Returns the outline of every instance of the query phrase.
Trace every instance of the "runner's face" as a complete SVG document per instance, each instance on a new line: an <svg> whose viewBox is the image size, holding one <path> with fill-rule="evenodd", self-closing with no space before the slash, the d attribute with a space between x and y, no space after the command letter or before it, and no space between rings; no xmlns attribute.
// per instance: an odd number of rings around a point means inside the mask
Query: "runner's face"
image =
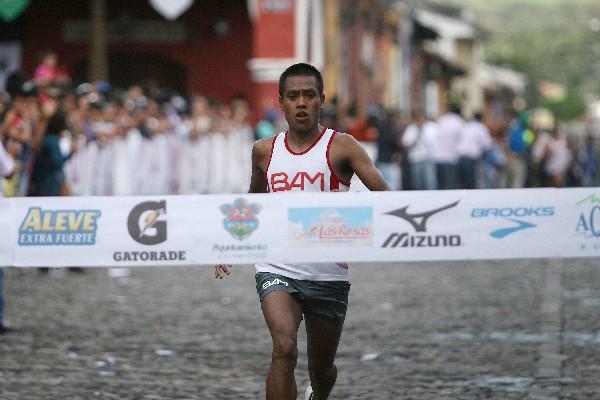
<svg viewBox="0 0 600 400"><path fill-rule="evenodd" d="M291 76L286 79L284 87L283 95L279 100L290 130L301 133L308 133L314 130L318 130L320 109L324 101L324 95L320 95L317 86L317 79L313 76Z"/></svg>

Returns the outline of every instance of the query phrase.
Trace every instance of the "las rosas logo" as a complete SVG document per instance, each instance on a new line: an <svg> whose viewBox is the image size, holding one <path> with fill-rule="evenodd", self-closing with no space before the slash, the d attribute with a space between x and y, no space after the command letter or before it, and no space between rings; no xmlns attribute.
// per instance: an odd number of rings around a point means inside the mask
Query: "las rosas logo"
<svg viewBox="0 0 600 400"><path fill-rule="evenodd" d="M166 201L162 200L157 202L153 201L149 201L141 203L134 207L130 213L128 218L127 225L130 236L137 242L146 245L154 245L167 241Z"/></svg>
<svg viewBox="0 0 600 400"><path fill-rule="evenodd" d="M19 245L29 246L36 245L42 245L46 246L51 245L59 246L84 245L94 245L96 240L96 233L98 226L98 220L101 215L101 210L44 210L39 207L31 207L24 218L19 230Z"/></svg>
<svg viewBox="0 0 600 400"><path fill-rule="evenodd" d="M395 248L422 247L457 247L462 245L461 236L452 234L449 235L445 234L436 235L428 234L428 225L429 219L435 215L458 205L459 201L431 210L419 212L408 212L409 205L384 213L385 214L400 218L410 224L417 233L413 234L406 232L392 232L383 243L381 247Z"/></svg>
<svg viewBox="0 0 600 400"><path fill-rule="evenodd" d="M372 207L348 207L326 208L316 207L314 208L289 208L288 213L288 221L289 243L291 247L333 246L338 245L368 246L372 244L373 231L372 220Z"/></svg>
<svg viewBox="0 0 600 400"><path fill-rule="evenodd" d="M233 204L225 204L220 207L221 211L225 216L223 223L224 228L235 238L241 241L246 239L259 227L259 222L256 216L261 210L261 205L257 204L249 204L244 198L239 198L234 201Z"/></svg>

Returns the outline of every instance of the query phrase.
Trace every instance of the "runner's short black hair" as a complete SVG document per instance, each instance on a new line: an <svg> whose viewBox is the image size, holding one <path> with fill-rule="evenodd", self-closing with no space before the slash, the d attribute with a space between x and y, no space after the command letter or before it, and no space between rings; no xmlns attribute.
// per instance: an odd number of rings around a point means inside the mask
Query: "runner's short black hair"
<svg viewBox="0 0 600 400"><path fill-rule="evenodd" d="M284 88L286 79L291 76L314 76L317 82L317 88L319 95L323 95L323 79L321 74L319 70L313 66L309 64L305 63L298 63L290 66L281 74L279 81L279 95L283 97Z"/></svg>

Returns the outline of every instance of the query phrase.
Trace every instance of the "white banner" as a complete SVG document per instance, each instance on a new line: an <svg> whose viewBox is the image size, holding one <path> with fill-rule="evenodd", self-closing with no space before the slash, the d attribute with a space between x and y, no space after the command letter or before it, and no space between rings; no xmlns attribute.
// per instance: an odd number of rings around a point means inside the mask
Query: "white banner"
<svg viewBox="0 0 600 400"><path fill-rule="evenodd" d="M0 228L4 240L0 240L0 265L21 267L209 265L219 263L354 261L388 261L580 257L597 257L600 253L600 188L582 188L578 189L540 189L329 193L241 194L179 196L16 198L0 200Z"/></svg>

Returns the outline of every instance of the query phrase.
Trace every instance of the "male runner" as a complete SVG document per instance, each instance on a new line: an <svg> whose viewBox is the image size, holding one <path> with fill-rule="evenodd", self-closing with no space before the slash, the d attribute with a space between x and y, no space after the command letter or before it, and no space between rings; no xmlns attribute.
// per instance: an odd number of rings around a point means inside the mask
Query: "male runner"
<svg viewBox="0 0 600 400"><path fill-rule="evenodd" d="M337 371L334 361L347 308L349 287L347 264L330 262L315 264L256 264L256 283L264 317L273 341L272 360L266 382L266 400L296 400L297 392L294 372L298 357L297 334L303 315L306 323L308 365L311 384L305 392L305 399L318 400L327 399L337 377ZM274 137L258 140L252 149L252 172L250 193L275 193L281 191L307 191L316 192L347 191L353 174L357 175L368 189L375 191L388 190L388 186L362 147L352 136L322 127L319 123L320 112L324 104L323 81L320 72L309 64L299 63L291 66L282 73L279 82L279 102L289 126L289 131L280 133ZM215 265L215 279L230 273L230 265ZM294 180L298 173L316 178Z"/></svg>

